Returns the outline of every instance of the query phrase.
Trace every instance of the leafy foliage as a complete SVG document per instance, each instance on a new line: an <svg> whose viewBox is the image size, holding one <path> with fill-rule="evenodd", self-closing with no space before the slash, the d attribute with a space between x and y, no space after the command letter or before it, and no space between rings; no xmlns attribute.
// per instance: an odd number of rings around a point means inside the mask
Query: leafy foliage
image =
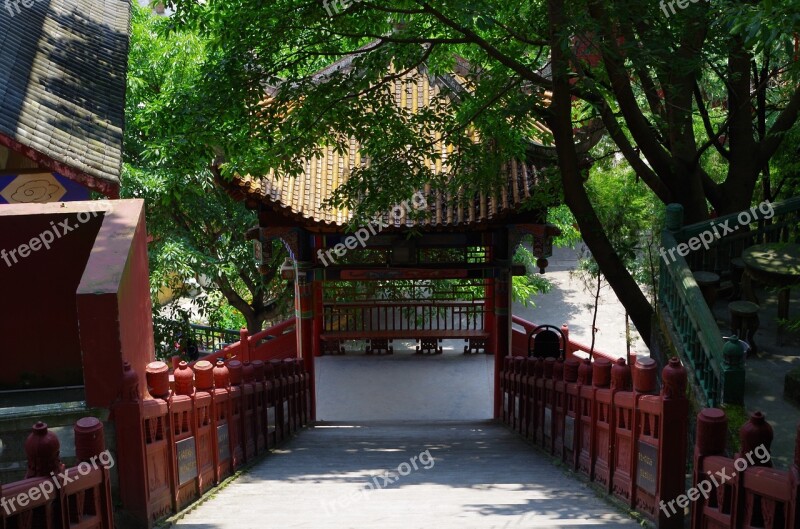
<svg viewBox="0 0 800 529"><path fill-rule="evenodd" d="M600 123L634 175L626 187L645 189L663 203L682 203L688 222L705 219L711 208L722 214L749 206L757 192L772 200L795 185L773 186L771 168L785 178L786 172L770 165L785 138L793 136L800 107L800 66L793 47L800 24L798 2L699 1L677 11L651 0L536 0L524 3L501 0L367 0L345 4L326 0L204 2L173 0L176 15L167 23L177 36L190 29L204 43L192 89L162 102L161 112L171 117L169 159L216 161L224 175L277 173L286 178L298 173L301 161L317 154L324 145L341 150L354 138L370 162L354 170L347 183L333 195L332 204L354 208L357 223L405 198L429 182L452 193L497 188L501 163L555 145L565 199L589 247L644 335L653 309L626 266L636 260L633 223L602 200L589 201L593 185L590 167L611 152L586 152L585 133ZM399 73L421 66L436 80L456 71L466 90L445 83L441 94L426 107L410 111L395 105L389 87ZM430 168L445 157L434 147L439 137L454 147L441 173ZM556 205L558 193L536 191L546 205Z"/></svg>
<svg viewBox="0 0 800 529"><path fill-rule="evenodd" d="M192 311L179 307L166 317L187 323L196 314L205 321L239 326L244 322L251 332L260 330L265 320L275 317L285 311L291 295L285 282L276 277L263 279L256 268L251 245L243 238L247 229L257 224L256 215L226 193L215 182L209 167L211 160L202 148L204 123L196 111L202 100L195 90L203 74L202 67L207 56L207 45L193 32L173 32L167 36L161 30L166 21L153 16L146 9L134 7L126 111L125 162L122 181L122 196L145 199L149 235L152 239L149 248L151 289L157 313L159 295L170 294L175 298L195 294ZM282 246L275 244L271 268L277 269L284 256ZM224 305L231 304L242 315L236 319ZM168 325L162 334L171 332Z"/></svg>

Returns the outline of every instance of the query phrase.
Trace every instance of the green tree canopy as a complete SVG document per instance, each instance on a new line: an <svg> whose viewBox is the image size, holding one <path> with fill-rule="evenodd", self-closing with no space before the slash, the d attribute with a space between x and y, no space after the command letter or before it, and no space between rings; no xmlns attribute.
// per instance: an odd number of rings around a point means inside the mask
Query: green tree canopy
<svg viewBox="0 0 800 529"><path fill-rule="evenodd" d="M262 276L257 270L251 244L245 240L245 230L257 224L256 215L231 197L214 182L208 157L199 150L190 155L183 148L195 143L203 128L201 115L193 105L203 104L194 89L201 84L207 49L202 39L190 31L169 33L158 30L166 21L150 14L149 10L134 7L126 105L125 165L123 175L122 196L145 198L150 247L151 290L156 301L160 291L169 290L180 296L199 288L209 295L198 297L200 311L213 323L223 299L241 313L251 334L261 330L264 322L285 315L290 295L286 283L274 274L286 253L276 244L270 275Z"/></svg>
<svg viewBox="0 0 800 529"><path fill-rule="evenodd" d="M289 177L324 144L341 147L355 137L372 163L355 172L332 200L353 207L361 219L387 207L428 183L458 189L486 189L498 184L499 164L529 152L531 138L553 142L565 198L597 263L648 343L652 308L615 247L586 192L585 181L595 153L580 149L580 132L599 122L638 178L660 201L683 203L689 222L706 218L710 206L723 213L749 206L761 177L763 194L775 199L769 165L796 124L800 102L795 35L800 25L800 6L796 2L713 0L682 5L669 1L662 6L650 0L535 0L523 3L500 0L419 0L338 2L303 0L204 2L174 0L173 29L194 29L207 46L195 89L181 100L170 126L185 132L185 141L174 145L171 157L218 162L222 174L266 174L272 168ZM396 106L385 87L399 72L422 66L431 74L458 72L467 88L456 92L445 112L442 100L412 114ZM423 161L438 159L431 140L441 136L457 148L445 174L434 175ZM553 138L536 131L535 122L547 123ZM538 205L555 203L558 197L548 196Z"/></svg>

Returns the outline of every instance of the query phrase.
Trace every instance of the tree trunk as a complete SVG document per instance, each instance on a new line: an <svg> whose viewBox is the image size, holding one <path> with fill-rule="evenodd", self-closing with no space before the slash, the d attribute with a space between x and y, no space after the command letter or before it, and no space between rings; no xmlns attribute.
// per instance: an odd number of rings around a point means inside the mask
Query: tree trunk
<svg viewBox="0 0 800 529"><path fill-rule="evenodd" d="M683 174L674 178L674 182L678 183L674 190L673 196L677 198L676 202L681 204L685 210L683 216L685 225L703 221L709 219L709 209L703 189L702 184L702 169L698 166L691 167L691 163L682 163L676 160L676 162L680 167L677 171Z"/></svg>
<svg viewBox="0 0 800 529"><path fill-rule="evenodd" d="M571 102L568 59L563 52L561 38L557 32L565 26L563 0L549 0L548 5L553 73L553 101L549 123L553 132L562 178L565 201L577 220L584 240L610 285L631 316L633 322L645 343L650 346L651 320L654 312L646 297L612 246L594 209L584 187L578 156L575 148L571 112Z"/></svg>
<svg viewBox="0 0 800 529"><path fill-rule="evenodd" d="M248 332L251 336L261 331L263 326L264 318L256 315L255 313L249 311L243 315L246 321L247 329Z"/></svg>

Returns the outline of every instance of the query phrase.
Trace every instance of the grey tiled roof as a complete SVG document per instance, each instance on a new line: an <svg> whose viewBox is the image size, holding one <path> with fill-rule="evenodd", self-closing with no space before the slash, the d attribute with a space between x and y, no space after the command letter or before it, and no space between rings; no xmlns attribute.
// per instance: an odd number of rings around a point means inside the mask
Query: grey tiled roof
<svg viewBox="0 0 800 529"><path fill-rule="evenodd" d="M78 179L101 190L118 188L122 159L122 134L124 118L125 81L130 23L130 4L128 0L0 0L0 134L45 157L75 171Z"/></svg>

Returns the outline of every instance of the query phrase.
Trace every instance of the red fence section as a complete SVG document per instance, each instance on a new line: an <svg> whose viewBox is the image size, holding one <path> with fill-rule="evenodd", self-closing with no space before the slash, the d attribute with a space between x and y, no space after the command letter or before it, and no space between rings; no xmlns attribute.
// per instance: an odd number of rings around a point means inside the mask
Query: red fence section
<svg viewBox="0 0 800 529"><path fill-rule="evenodd" d="M161 518L181 510L243 465L259 457L289 438L309 421L308 405L311 401L309 378L300 359L261 361L219 360L215 366L206 361L199 361L192 368L182 361L174 373L174 388L170 387L168 367L162 361L148 364L146 376L150 398L143 401L138 400L138 377L128 365L124 376L128 390L112 410L117 430L117 448L119 460L128 463L119 467L122 510L141 527L148 527Z"/></svg>
<svg viewBox="0 0 800 529"><path fill-rule="evenodd" d="M768 451L774 434L761 413L756 412L742 428L740 434L740 452L728 457L724 454L727 435L727 419L723 411L709 407L698 414L692 486L684 500L692 505L692 529L708 528L723 529L763 528L768 529L797 529L800 525L800 429L798 424L793 466L788 470L773 469ZM682 509L685 505L679 501L674 507Z"/></svg>
<svg viewBox="0 0 800 529"><path fill-rule="evenodd" d="M94 417L86 417L77 421L74 429L77 465L66 469L59 459L59 441L43 422L36 423L25 445L28 458L28 471L24 480L0 486L0 528L5 529L114 529L114 524L110 488L109 469L114 466L114 460L105 447L102 423Z"/></svg>
<svg viewBox="0 0 800 529"><path fill-rule="evenodd" d="M655 361L649 358L639 358L632 370L621 358L612 363L601 357L592 362L572 357L563 360L506 356L503 360L501 376L502 418L508 426L619 498L663 528L683 528L683 513L667 516L659 509L662 501L672 501L685 491L686 439L688 416L688 402L685 396L687 373L677 358L672 358L662 374L664 385L658 393Z"/></svg>
<svg viewBox="0 0 800 529"><path fill-rule="evenodd" d="M243 362L259 360L265 362L275 359L279 360L296 358L297 354L297 343L295 318L291 318L285 321L251 336L245 328L240 331L240 341L233 343L214 353L202 358L213 363L220 359L235 358Z"/></svg>
<svg viewBox="0 0 800 529"><path fill-rule="evenodd" d="M538 326L518 316L512 316L512 323L524 328L520 330L512 328L512 356L528 356L528 334ZM565 353L567 358L575 357L576 359L581 360L589 355L590 347L584 344L569 339L569 330L567 325L562 325L561 329L567 341L567 349ZM592 357L597 358L604 358L611 362L615 362L620 356L600 351L595 349L592 353ZM582 355L574 355L577 353L586 353Z"/></svg>

